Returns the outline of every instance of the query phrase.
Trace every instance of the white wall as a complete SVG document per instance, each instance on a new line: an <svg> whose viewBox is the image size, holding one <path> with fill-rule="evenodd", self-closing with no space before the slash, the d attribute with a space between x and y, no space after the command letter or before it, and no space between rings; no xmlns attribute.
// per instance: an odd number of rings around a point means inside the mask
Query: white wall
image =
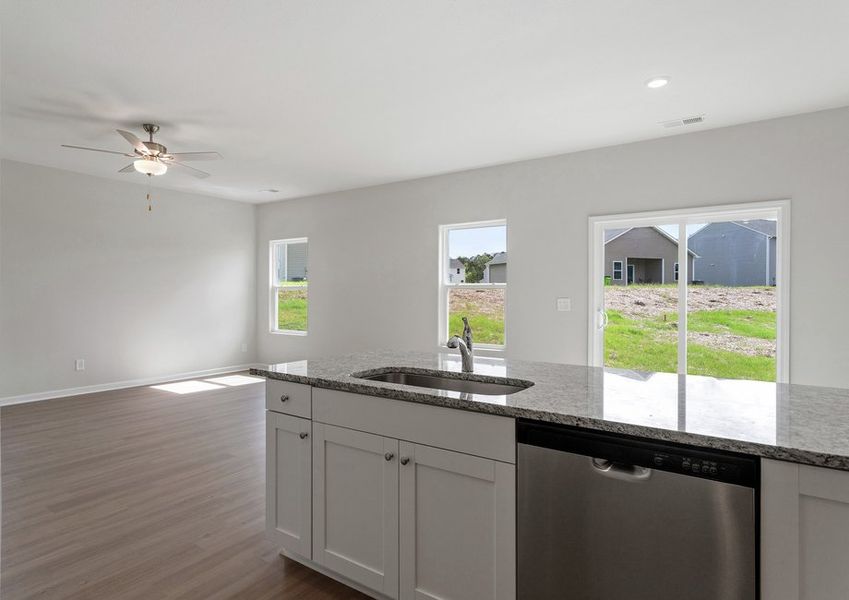
<svg viewBox="0 0 849 600"><path fill-rule="evenodd" d="M145 185L117 182L18 162L2 161L0 244L0 397L160 376L254 362L255 334L255 210L252 205L154 188L154 209L146 212ZM85 358L86 371L74 372L74 359ZM244 342L249 351L240 351Z"/></svg>
<svg viewBox="0 0 849 600"><path fill-rule="evenodd" d="M828 111L369 188L264 205L257 208L258 358L271 362L375 348L435 349L437 337L437 229L440 224L499 218L507 218L510 268L507 316L509 357L586 364L587 351L587 219L590 215L792 198L791 299L791 382L849 386L849 315L845 307L849 292L849 278L835 258L849 256L849 108ZM310 335L301 338L268 333L268 243L269 239L309 236L310 284ZM572 297L572 313L555 312L555 297Z"/></svg>

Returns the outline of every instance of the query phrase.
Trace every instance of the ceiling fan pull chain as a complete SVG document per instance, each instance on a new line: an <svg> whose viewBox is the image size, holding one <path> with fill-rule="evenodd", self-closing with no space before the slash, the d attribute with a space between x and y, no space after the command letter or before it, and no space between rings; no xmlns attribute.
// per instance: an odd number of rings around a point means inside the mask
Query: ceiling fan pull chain
<svg viewBox="0 0 849 600"><path fill-rule="evenodd" d="M152 212L152 205L150 189L150 179L151 175L149 173L148 176L148 190L146 196L148 203L148 212Z"/></svg>

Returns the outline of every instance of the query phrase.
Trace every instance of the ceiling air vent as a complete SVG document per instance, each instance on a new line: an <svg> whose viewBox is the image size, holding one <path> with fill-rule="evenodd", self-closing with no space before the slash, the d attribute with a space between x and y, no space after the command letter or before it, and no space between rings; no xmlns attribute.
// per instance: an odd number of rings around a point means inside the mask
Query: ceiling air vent
<svg viewBox="0 0 849 600"><path fill-rule="evenodd" d="M671 128L678 127L686 125L691 125L701 123L705 121L704 115L699 115L697 116L687 117L685 118L666 121L659 123L665 128Z"/></svg>

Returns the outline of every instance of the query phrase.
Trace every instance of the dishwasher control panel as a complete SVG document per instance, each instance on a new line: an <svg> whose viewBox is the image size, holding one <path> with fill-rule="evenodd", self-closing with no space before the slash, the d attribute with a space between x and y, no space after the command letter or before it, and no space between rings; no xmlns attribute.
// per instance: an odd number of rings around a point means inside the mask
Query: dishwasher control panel
<svg viewBox="0 0 849 600"><path fill-rule="evenodd" d="M716 457L704 458L697 456L685 454L672 454L664 452L655 452L652 461L654 467L669 471L725 480L733 480L741 477L740 467L734 464L716 460Z"/></svg>
<svg viewBox="0 0 849 600"><path fill-rule="evenodd" d="M517 430L517 441L521 444L529 444L561 451L570 452L622 466L636 466L750 487L759 487L759 460L753 457L726 451L699 448L671 442L660 442L624 435L593 431L568 426L544 424L519 419Z"/></svg>

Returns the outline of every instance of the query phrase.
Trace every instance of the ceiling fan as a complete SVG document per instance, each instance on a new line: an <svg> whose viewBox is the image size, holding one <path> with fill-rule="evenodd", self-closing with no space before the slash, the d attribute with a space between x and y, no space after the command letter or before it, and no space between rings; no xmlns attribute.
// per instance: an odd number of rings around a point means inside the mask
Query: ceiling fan
<svg viewBox="0 0 849 600"><path fill-rule="evenodd" d="M149 141L143 141L130 132L118 129L117 133L127 140L133 147L132 153L115 151L63 144L62 147L114 154L134 158L133 162L118 171L122 173L137 172L150 176L158 176L166 173L169 167L175 166L198 178L207 178L210 174L183 163L190 161L196 161L217 160L223 157L217 152L192 152L168 153L165 146L153 141L153 136L159 129L159 125L146 123L141 126L149 136Z"/></svg>

